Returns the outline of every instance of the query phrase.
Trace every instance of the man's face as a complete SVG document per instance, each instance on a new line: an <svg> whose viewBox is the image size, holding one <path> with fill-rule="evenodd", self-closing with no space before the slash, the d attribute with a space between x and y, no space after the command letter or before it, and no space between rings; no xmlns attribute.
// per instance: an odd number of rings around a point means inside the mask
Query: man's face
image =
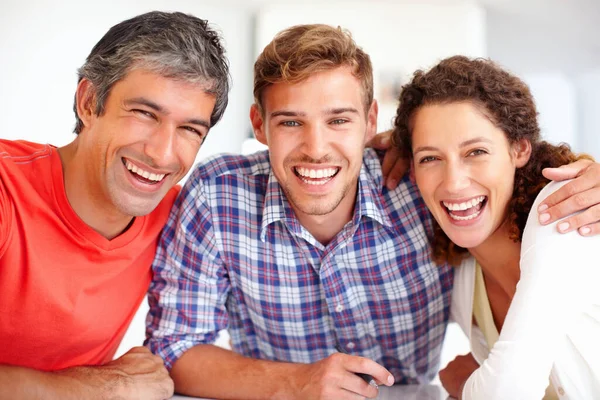
<svg viewBox="0 0 600 400"><path fill-rule="evenodd" d="M115 210L126 216L139 216L148 214L155 208L171 187L184 177L194 163L195 157L209 129L210 118L215 104L215 97L206 93L201 86L164 77L146 70L138 69L131 72L113 86L105 104L105 111L101 116L91 115L85 131L80 134L80 145L85 146L89 158L86 166L86 176L90 177L89 186L96 199L104 204L107 209Z"/></svg>
<svg viewBox="0 0 600 400"><path fill-rule="evenodd" d="M334 212L338 215L352 213L356 196L358 175L361 167L365 143L376 133L377 105L373 103L366 114L361 84L348 67L340 67L333 70L315 74L303 81L293 84L279 83L269 86L263 93L263 114L254 107L251 114L257 138L269 147L271 166L276 177L298 217L302 220L303 216L325 216Z"/></svg>

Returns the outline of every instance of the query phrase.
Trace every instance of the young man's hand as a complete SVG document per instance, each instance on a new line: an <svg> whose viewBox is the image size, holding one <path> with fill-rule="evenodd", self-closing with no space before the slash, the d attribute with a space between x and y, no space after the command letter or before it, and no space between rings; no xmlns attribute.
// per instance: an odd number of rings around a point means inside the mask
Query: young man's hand
<svg viewBox="0 0 600 400"><path fill-rule="evenodd" d="M293 384L297 399L334 399L339 400L363 398L376 398L378 394L378 388L368 383L355 373L369 374L376 381L377 385L391 386L394 382L393 377L389 371L372 360L358 356L336 353L318 362L312 364L298 365L298 372L295 376Z"/></svg>
<svg viewBox="0 0 600 400"><path fill-rule="evenodd" d="M580 160L573 163L556 168L547 168L543 170L543 174L546 178L557 181L569 179L573 180L546 198L538 208L538 217L541 224L548 224L576 212L586 210L579 214L565 219L557 225L559 232L564 233L577 229L579 233L585 236L596 235L600 233L600 164L587 160Z"/></svg>
<svg viewBox="0 0 600 400"><path fill-rule="evenodd" d="M403 175L408 171L410 164L408 159L403 157L400 152L391 142L392 131L390 130L375 135L366 145L366 147L371 147L378 150L386 150L382 164L382 171L386 187L391 190L395 189L400 181Z"/></svg>

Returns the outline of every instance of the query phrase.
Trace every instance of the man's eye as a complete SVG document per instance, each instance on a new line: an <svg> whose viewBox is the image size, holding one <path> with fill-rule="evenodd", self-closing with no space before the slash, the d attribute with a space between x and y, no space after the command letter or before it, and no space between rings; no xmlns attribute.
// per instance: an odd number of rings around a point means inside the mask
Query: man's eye
<svg viewBox="0 0 600 400"><path fill-rule="evenodd" d="M288 127L293 127L300 126L300 124L296 121L283 121L282 120L281 125Z"/></svg>
<svg viewBox="0 0 600 400"><path fill-rule="evenodd" d="M189 126L183 126L182 128L191 133L196 135L200 138L203 139L205 136L204 132L197 129L193 127Z"/></svg>
<svg viewBox="0 0 600 400"><path fill-rule="evenodd" d="M136 113L144 116L150 118L155 119L155 117L152 113L145 110L137 109L133 109L132 111Z"/></svg>
<svg viewBox="0 0 600 400"><path fill-rule="evenodd" d="M341 119L336 119L330 122L333 124L338 125L340 125L348 122L348 120L344 119L339 118Z"/></svg>

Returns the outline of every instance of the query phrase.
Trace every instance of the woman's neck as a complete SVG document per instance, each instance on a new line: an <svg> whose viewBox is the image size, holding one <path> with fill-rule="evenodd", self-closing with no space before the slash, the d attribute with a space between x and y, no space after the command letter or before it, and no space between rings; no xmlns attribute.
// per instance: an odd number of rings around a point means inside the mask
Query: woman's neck
<svg viewBox="0 0 600 400"><path fill-rule="evenodd" d="M481 267L485 281L487 293L497 327L501 329L509 307L516 291L516 287L520 277L520 253L521 243L510 239L507 225L505 222L494 234L483 243L475 248L468 249Z"/></svg>

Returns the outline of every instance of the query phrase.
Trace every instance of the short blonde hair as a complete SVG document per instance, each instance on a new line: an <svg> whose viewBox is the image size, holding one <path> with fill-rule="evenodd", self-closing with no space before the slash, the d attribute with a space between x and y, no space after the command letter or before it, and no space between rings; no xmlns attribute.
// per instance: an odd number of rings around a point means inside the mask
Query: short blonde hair
<svg viewBox="0 0 600 400"><path fill-rule="evenodd" d="M353 40L349 31L322 24L307 24L294 26L280 32L275 37L264 49L254 64L254 99L259 108L263 113L262 95L265 89L272 84L284 82L289 83L295 83L305 80L313 74L324 71L328 71L343 66L349 66L353 74L362 83L365 110L368 110L373 100L373 73L370 58Z"/></svg>

